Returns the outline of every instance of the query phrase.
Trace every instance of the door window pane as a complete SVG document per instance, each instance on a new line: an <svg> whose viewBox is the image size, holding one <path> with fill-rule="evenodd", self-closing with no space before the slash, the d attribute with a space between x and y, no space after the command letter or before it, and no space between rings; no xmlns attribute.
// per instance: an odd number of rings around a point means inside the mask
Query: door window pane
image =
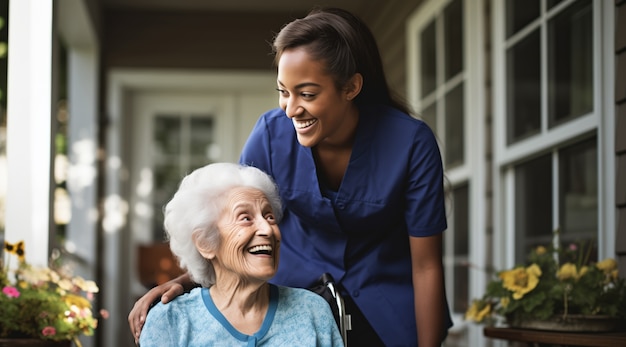
<svg viewBox="0 0 626 347"><path fill-rule="evenodd" d="M540 16L540 6L541 0L507 0L505 5L506 9L506 34L507 38L514 34Z"/></svg>
<svg viewBox="0 0 626 347"><path fill-rule="evenodd" d="M595 138L569 147L561 151L559 155L560 208L561 242L567 244L584 240L594 240L598 232L598 183L597 146Z"/></svg>
<svg viewBox="0 0 626 347"><path fill-rule="evenodd" d="M163 222L163 209L166 203L171 199L183 177L192 171L211 162L209 155L215 148L214 140L215 136L214 121L211 115L196 114L176 116L172 115L161 115L154 118L153 126L154 130L153 137L154 154L152 159L153 165L153 176L152 207L154 212L152 218L153 239L159 241L164 239Z"/></svg>
<svg viewBox="0 0 626 347"><path fill-rule="evenodd" d="M209 116L204 116L202 117L192 117L190 120L191 124L190 129L190 153L194 156L202 156L205 158L209 158L209 154L211 150L211 146L214 142L213 135L213 119Z"/></svg>
<svg viewBox="0 0 626 347"><path fill-rule="evenodd" d="M181 150L181 120L179 116L173 115L160 115L155 117L153 139L156 152L162 155L177 155Z"/></svg>
<svg viewBox="0 0 626 347"><path fill-rule="evenodd" d="M463 49L464 45L463 36L463 2L460 0L455 0L448 5L444 11L444 18L445 50L445 79L446 81L463 71Z"/></svg>
<svg viewBox="0 0 626 347"><path fill-rule="evenodd" d="M551 155L548 154L515 167L515 204L516 258L516 262L521 263L532 248L538 245L546 245L551 243L553 231L552 214L552 174Z"/></svg>
<svg viewBox="0 0 626 347"><path fill-rule="evenodd" d="M538 29L510 48L507 54L507 143L510 144L540 131L541 117L540 51L540 37Z"/></svg>
<svg viewBox="0 0 626 347"><path fill-rule="evenodd" d="M448 168L464 164L464 111L464 99L463 90L464 84L459 84L446 95L445 102L446 115L445 132L445 161L447 170Z"/></svg>
<svg viewBox="0 0 626 347"><path fill-rule="evenodd" d="M436 72L437 72L436 41L436 29L435 22L434 20L420 33L420 47L421 65L420 69L421 93L421 97L426 96L434 91L437 85Z"/></svg>
<svg viewBox="0 0 626 347"><path fill-rule="evenodd" d="M548 78L549 126L551 127L593 111L593 39L592 6L591 1L579 1L556 16L548 24Z"/></svg>
<svg viewBox="0 0 626 347"><path fill-rule="evenodd" d="M178 184L182 178L181 173L181 168L177 161L171 161L154 165L154 183L152 200L153 216L153 226L152 230L153 240L160 242L164 240L164 233L163 224L164 220L163 211L165 205L172 197L178 187Z"/></svg>

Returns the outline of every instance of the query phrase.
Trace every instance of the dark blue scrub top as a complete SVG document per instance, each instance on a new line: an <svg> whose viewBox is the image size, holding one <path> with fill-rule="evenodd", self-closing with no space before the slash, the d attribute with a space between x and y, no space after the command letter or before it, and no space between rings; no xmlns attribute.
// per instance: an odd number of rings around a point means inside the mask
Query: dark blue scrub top
<svg viewBox="0 0 626 347"><path fill-rule="evenodd" d="M280 225L282 237L279 270L271 282L285 286L308 287L325 272L330 272L357 304L387 346L413 346L417 344L409 240L408 236L428 236L443 232L447 228L445 212L441 158L434 134L425 123L397 110L381 105L361 109L350 162L338 191L334 195L322 194L311 149L299 145L292 121L281 109L273 109L262 115L253 129L243 149L240 163L258 167L273 177L279 187L285 210L283 219Z"/></svg>

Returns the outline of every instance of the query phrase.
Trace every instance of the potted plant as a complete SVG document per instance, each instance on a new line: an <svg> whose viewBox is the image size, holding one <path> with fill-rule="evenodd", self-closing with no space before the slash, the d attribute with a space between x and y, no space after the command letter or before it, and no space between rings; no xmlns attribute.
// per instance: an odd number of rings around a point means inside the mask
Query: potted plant
<svg viewBox="0 0 626 347"><path fill-rule="evenodd" d="M68 270L59 264L46 267L37 267L29 265L25 260L24 243L21 241L15 244L11 244L5 241L4 247L7 263L0 262L0 290L0 339L14 339L12 345L23 339L31 339L41 341L64 341L69 346L71 340L80 347L79 336L83 335L92 336L99 320L93 315L91 302L98 291L98 287L95 282L86 280L79 276L72 276ZM11 257L16 257L18 262L17 267L10 271L9 264ZM109 314L102 309L100 316L105 319Z"/></svg>
<svg viewBox="0 0 626 347"><path fill-rule="evenodd" d="M568 331L606 331L620 329L626 316L626 287L624 279L619 278L617 262L610 258L597 262L589 261L593 245L570 244L567 248L554 249L550 246L539 246L530 252L527 263L497 273L487 286L485 294L481 298L473 300L465 315L465 319L478 323L490 325L507 324L514 327Z"/></svg>

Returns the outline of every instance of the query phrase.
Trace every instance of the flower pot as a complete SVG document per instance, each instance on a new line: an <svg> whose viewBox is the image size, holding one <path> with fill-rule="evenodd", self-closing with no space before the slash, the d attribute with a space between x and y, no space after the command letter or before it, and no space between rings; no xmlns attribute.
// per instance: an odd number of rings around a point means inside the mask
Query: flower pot
<svg viewBox="0 0 626 347"><path fill-rule="evenodd" d="M624 321L620 319L602 315L585 315L571 314L564 317L563 315L556 315L546 320L522 320L513 318L509 320L509 326L517 328L542 330L571 332L602 332L617 331L624 325Z"/></svg>
<svg viewBox="0 0 626 347"><path fill-rule="evenodd" d="M45 340L26 338L0 338L0 347L70 347L72 342L68 340L64 341L57 341Z"/></svg>

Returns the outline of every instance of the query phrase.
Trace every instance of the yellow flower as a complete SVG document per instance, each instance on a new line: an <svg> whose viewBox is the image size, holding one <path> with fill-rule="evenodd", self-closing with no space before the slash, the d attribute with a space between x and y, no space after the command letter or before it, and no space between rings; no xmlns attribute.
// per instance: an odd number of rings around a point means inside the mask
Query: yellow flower
<svg viewBox="0 0 626 347"><path fill-rule="evenodd" d="M471 307L468 310L465 315L465 319L473 321L478 323L483 321L491 312L491 304L486 304L482 307L480 307L484 304L477 300L473 300Z"/></svg>
<svg viewBox="0 0 626 347"><path fill-rule="evenodd" d="M500 304L503 308L507 308L510 302L510 299L507 297L502 297L500 300Z"/></svg>
<svg viewBox="0 0 626 347"><path fill-rule="evenodd" d="M91 308L91 303L86 299L84 297L72 294L68 294L64 296L63 295L63 299L71 308L71 306L75 306L79 308L80 309Z"/></svg>
<svg viewBox="0 0 626 347"><path fill-rule="evenodd" d="M610 277L611 275L612 280L617 280L619 276L619 271L620 270L616 269L612 271L611 272Z"/></svg>
<svg viewBox="0 0 626 347"><path fill-rule="evenodd" d="M610 258L608 258L598 263L597 262L596 267L602 271L608 274L617 269L617 263L614 259Z"/></svg>
<svg viewBox="0 0 626 347"><path fill-rule="evenodd" d="M513 299L517 300L521 299L525 294L533 290L538 285L540 277L542 273L538 265L533 264L526 268L519 267L512 270L504 271L499 274L499 276L503 281L503 287L513 292Z"/></svg>
<svg viewBox="0 0 626 347"><path fill-rule="evenodd" d="M587 266L583 266L579 271L579 278L583 276L589 271L589 267Z"/></svg>
<svg viewBox="0 0 626 347"><path fill-rule="evenodd" d="M547 249L543 246L539 246L535 249L535 253L538 255L542 255L546 253L547 251Z"/></svg>
<svg viewBox="0 0 626 347"><path fill-rule="evenodd" d="M25 261L25 248L24 241L20 241L14 244L11 244L6 241L4 243L4 248L7 253L17 255L18 259L21 263Z"/></svg>
<svg viewBox="0 0 626 347"><path fill-rule="evenodd" d="M569 262L562 265L560 269L558 270L556 275L558 279L562 281L564 280L573 279L577 281L588 271L588 267L585 266L578 270L575 264Z"/></svg>

